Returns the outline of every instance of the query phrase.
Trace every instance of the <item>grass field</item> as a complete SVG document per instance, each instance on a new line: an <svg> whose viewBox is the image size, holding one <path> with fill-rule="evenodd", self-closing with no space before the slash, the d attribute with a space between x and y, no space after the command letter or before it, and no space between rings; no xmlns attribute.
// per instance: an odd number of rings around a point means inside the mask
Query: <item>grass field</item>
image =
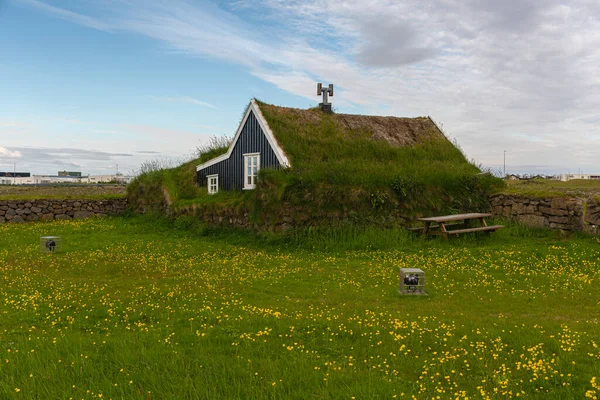
<svg viewBox="0 0 600 400"><path fill-rule="evenodd" d="M125 185L86 185L82 184L77 186L69 185L28 186L16 185L0 185L0 200L21 200L26 199L30 200L39 199L103 199L120 198L125 197L126 191Z"/></svg>
<svg viewBox="0 0 600 400"><path fill-rule="evenodd" d="M535 179L531 180L524 180L506 181L507 186L501 192L511 194L517 194L530 195L538 197L567 196L594 196L600 198L600 181L596 180L573 180L564 182L560 181L543 179Z"/></svg>
<svg viewBox="0 0 600 400"><path fill-rule="evenodd" d="M301 237L260 239L233 233L201 237L184 218L170 224L159 220L114 218L0 226L0 399L137 399L258 398L266 399L491 398L575 399L600 396L600 303L599 246L591 236L562 239L555 235L512 226L488 238L461 238L447 242L414 238L399 231L314 232ZM427 272L429 297L400 297L396 290L399 267L418 267ZM39 235L61 235L65 251L61 254L39 254Z"/></svg>

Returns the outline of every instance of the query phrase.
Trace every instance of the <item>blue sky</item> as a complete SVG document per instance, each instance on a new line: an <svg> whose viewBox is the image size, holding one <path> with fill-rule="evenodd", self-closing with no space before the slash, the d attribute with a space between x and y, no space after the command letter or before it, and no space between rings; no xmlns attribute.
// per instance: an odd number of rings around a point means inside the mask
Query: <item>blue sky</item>
<svg viewBox="0 0 600 400"><path fill-rule="evenodd" d="M192 1L90 0L70 1L0 0L0 171L16 169L36 173L55 173L62 169L102 173L135 171L145 159L181 160L212 135L232 135L248 101L253 97L275 104L305 108L320 101L314 94L316 82L335 83L337 92L332 100L339 112L407 116L431 115L462 146L468 156L495 170L502 166L503 151L507 149L507 173L600 172L600 131L599 124L600 86L596 66L600 64L600 10L594 2L524 1L392 1L384 0L332 2L321 0Z"/></svg>

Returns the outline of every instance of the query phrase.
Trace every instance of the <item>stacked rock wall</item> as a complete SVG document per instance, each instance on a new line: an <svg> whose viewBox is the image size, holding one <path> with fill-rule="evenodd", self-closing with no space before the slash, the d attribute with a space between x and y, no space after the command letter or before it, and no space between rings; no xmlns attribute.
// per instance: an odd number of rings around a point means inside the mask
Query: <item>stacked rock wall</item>
<svg viewBox="0 0 600 400"><path fill-rule="evenodd" d="M567 231L582 231L600 235L600 200L591 198L565 197L542 198L530 196L497 194L490 197L490 205L495 216L517 220L525 225L533 227L556 229ZM358 223L358 218L364 223L385 227L400 226L408 221L400 215L391 215L384 219L368 218L367 222L364 215L359 218L351 212L344 214L331 212L312 215L305 210L296 210L288 204L283 204L279 213L269 221L250 221L248 212L238 210L202 211L192 208L179 210L173 215L196 215L209 224L215 226L229 226L250 229L263 229L283 231L300 226L311 226L316 220L325 218L333 225L342 225L350 223ZM0 200L0 223L11 222L26 222L42 220L81 219L93 216L120 215L128 208L127 198L122 199L92 200Z"/></svg>
<svg viewBox="0 0 600 400"><path fill-rule="evenodd" d="M80 219L96 216L117 215L123 213L127 207L127 199L109 199L105 200L0 200L0 223L9 222L27 222L40 220Z"/></svg>
<svg viewBox="0 0 600 400"><path fill-rule="evenodd" d="M495 216L517 220L525 225L533 227L544 227L568 231L583 231L591 233L600 233L600 203L592 198L566 197L557 197L545 198L517 195L496 194L490 197L490 203Z"/></svg>
<svg viewBox="0 0 600 400"><path fill-rule="evenodd" d="M189 215L197 217L210 226L217 227L229 227L247 229L258 231L283 232L296 228L306 228L324 226L330 227L357 226L375 226L383 228L396 228L407 224L408 218L402 216L400 210L383 215L358 213L349 210L344 212L335 210L317 210L306 207L295 206L289 203L281 203L276 211L259 220L251 219L249 211L241 209L202 209L194 207L181 208L175 211L171 210L170 214L175 217Z"/></svg>

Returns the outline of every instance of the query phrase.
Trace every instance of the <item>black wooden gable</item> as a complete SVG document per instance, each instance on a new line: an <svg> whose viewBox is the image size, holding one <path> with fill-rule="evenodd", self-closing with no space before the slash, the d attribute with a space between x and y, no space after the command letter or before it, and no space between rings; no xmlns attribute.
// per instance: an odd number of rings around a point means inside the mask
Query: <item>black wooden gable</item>
<svg viewBox="0 0 600 400"><path fill-rule="evenodd" d="M200 186L207 187L207 176L218 174L219 190L242 190L244 177L244 154L251 153L260 153L260 169L267 168L274 168L278 169L282 167L274 150L260 124L252 108L251 108L247 116L244 124L241 130L234 140L233 147L229 149L230 154L229 157L215 163L207 162L207 166L200 165L197 170L197 181Z"/></svg>

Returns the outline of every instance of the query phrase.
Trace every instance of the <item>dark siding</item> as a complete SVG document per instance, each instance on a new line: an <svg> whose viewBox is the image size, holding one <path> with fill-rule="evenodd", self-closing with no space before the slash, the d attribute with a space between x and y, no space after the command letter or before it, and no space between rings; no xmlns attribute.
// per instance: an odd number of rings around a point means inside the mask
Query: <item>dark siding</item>
<svg viewBox="0 0 600 400"><path fill-rule="evenodd" d="M274 168L279 169L281 166L276 156L260 126L253 112L251 112L240 134L240 136L229 158L211 166L197 171L197 181L202 188L207 186L206 176L215 174L219 174L219 190L242 190L244 174L243 167L244 162L243 158L243 154L248 153L260 153L260 168Z"/></svg>

